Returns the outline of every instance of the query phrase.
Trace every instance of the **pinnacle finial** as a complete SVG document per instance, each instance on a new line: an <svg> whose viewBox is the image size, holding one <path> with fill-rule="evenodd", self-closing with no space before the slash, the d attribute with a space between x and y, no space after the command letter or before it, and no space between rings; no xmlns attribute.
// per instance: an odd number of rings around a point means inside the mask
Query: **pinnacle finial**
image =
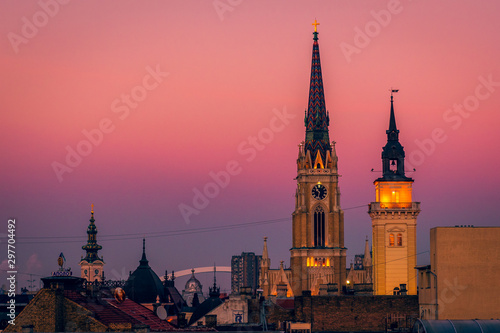
<svg viewBox="0 0 500 333"><path fill-rule="evenodd" d="M319 40L318 39L317 25L319 25L319 24L316 20L315 18L315 22L312 25L314 26L314 30L313 35L314 35L313 40L315 41Z"/></svg>
<svg viewBox="0 0 500 333"><path fill-rule="evenodd" d="M314 32L317 32L317 26L321 24L320 23L319 24L315 18L314 24L313 22L312 24L314 27Z"/></svg>
<svg viewBox="0 0 500 333"><path fill-rule="evenodd" d="M216 287L216 265L214 261L214 287Z"/></svg>
<svg viewBox="0 0 500 333"><path fill-rule="evenodd" d="M141 265L146 266L148 265L148 262L145 251L145 236L143 239L143 250L142 257L140 261Z"/></svg>
<svg viewBox="0 0 500 333"><path fill-rule="evenodd" d="M400 90L398 89L391 89L393 88L390 89L391 93L391 108L390 115L389 128L387 132L392 138L393 140L396 139L397 141L397 133L399 133L399 131L397 129L395 117L393 102L393 93L396 93Z"/></svg>
<svg viewBox="0 0 500 333"><path fill-rule="evenodd" d="M94 204L91 204L91 218L94 218L94 215L93 217L94 213Z"/></svg>
<svg viewBox="0 0 500 333"><path fill-rule="evenodd" d="M217 270L215 267L215 261L214 264L214 287L215 285L216 279L215 274L216 276L215 272L216 274Z"/></svg>

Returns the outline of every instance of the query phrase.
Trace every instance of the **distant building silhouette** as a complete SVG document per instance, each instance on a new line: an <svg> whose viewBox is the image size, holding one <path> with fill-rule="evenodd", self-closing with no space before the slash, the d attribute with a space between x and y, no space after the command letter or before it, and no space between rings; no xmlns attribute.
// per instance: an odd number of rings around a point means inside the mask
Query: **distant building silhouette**
<svg viewBox="0 0 500 333"><path fill-rule="evenodd" d="M195 308L205 300L202 289L202 286L199 280L195 276L195 270L193 269L191 270L192 274L189 280L185 283L185 288L182 292L182 296L186 302L188 307L192 307Z"/></svg>
<svg viewBox="0 0 500 333"><path fill-rule="evenodd" d="M364 293L371 293L373 290L372 277L373 269L372 264L371 253L368 238L365 241L365 247L364 254L359 254L355 255L355 262L350 267L347 271L347 281L346 281L348 289L352 289L356 291L361 291Z"/></svg>
<svg viewBox="0 0 500 333"><path fill-rule="evenodd" d="M232 256L231 263L231 294L239 294L242 287L250 287L252 291L252 294L255 294L259 284L259 275L262 258L262 255L256 255L252 252L244 252L237 256Z"/></svg>

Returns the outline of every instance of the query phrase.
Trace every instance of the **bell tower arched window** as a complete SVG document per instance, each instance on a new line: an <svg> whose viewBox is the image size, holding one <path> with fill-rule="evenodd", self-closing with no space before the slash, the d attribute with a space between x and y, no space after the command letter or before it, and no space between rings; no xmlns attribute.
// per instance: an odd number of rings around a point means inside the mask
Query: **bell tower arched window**
<svg viewBox="0 0 500 333"><path fill-rule="evenodd" d="M323 209L321 206L317 206L314 211L314 246L317 247L324 247L325 245L325 214Z"/></svg>
<svg viewBox="0 0 500 333"><path fill-rule="evenodd" d="M402 235L400 232L397 236L397 246L402 246L403 244Z"/></svg>
<svg viewBox="0 0 500 333"><path fill-rule="evenodd" d="M389 237L389 246L393 247L395 244L394 234L390 234Z"/></svg>

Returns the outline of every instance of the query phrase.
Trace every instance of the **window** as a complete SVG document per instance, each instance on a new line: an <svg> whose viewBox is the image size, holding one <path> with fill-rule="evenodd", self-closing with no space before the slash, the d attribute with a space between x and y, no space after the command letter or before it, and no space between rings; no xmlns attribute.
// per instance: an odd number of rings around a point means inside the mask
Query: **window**
<svg viewBox="0 0 500 333"><path fill-rule="evenodd" d="M314 211L314 246L317 247L324 247L325 245L325 214L323 209L321 206L317 206L315 210Z"/></svg>
<svg viewBox="0 0 500 333"><path fill-rule="evenodd" d="M403 244L402 238L402 234L400 232L397 236L397 246L402 246Z"/></svg>
<svg viewBox="0 0 500 333"><path fill-rule="evenodd" d="M390 165L390 170L394 172L395 174L396 172L398 167L397 162L399 161L395 160L391 160Z"/></svg>
<svg viewBox="0 0 500 333"><path fill-rule="evenodd" d="M399 191L394 190L393 192L392 190L392 193L391 202L395 203L399 203L400 199Z"/></svg>
<svg viewBox="0 0 500 333"><path fill-rule="evenodd" d="M395 235L391 234L389 236L389 246L393 247L395 243L394 236Z"/></svg>

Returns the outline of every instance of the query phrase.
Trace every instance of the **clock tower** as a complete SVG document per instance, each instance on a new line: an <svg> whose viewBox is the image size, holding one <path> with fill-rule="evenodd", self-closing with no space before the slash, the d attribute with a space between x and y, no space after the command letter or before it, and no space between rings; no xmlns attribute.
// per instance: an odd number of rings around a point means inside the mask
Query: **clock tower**
<svg viewBox="0 0 500 333"><path fill-rule="evenodd" d="M90 223L87 229L88 239L87 244L81 247L86 251L86 256L82 258L79 264L81 267L81 277L85 279L90 282L94 282L96 281L101 282L103 277L103 268L104 264L103 257L99 257L98 251L102 249L102 246L97 244L96 236L97 234L97 230L94 217L93 204L92 206Z"/></svg>
<svg viewBox="0 0 500 333"><path fill-rule="evenodd" d="M383 176L374 181L376 193L375 202L370 203L368 212L372 220L373 273L374 295L389 295L401 293L411 295L417 295L416 282L416 220L420 210L420 202L412 202L412 189L413 179L405 176L405 154L403 146L399 143L399 130L397 129L393 104L393 97L391 92L391 104L389 128L386 132L387 136L387 144L383 147L382 156L382 162Z"/></svg>
<svg viewBox="0 0 500 333"><path fill-rule="evenodd" d="M293 213L293 236L291 252L292 287L294 296L300 296L302 291L309 290L312 295L318 295L321 289L326 289L328 284L335 284L340 293L346 281L346 249L344 245L344 214L340 207L340 193L338 183L337 159L334 142L330 142L329 133L329 114L326 110L325 103L319 49L317 26L316 20L314 24L311 74L308 105L305 115L304 121L306 129L305 141L300 144L297 162L297 183L295 209Z"/></svg>

